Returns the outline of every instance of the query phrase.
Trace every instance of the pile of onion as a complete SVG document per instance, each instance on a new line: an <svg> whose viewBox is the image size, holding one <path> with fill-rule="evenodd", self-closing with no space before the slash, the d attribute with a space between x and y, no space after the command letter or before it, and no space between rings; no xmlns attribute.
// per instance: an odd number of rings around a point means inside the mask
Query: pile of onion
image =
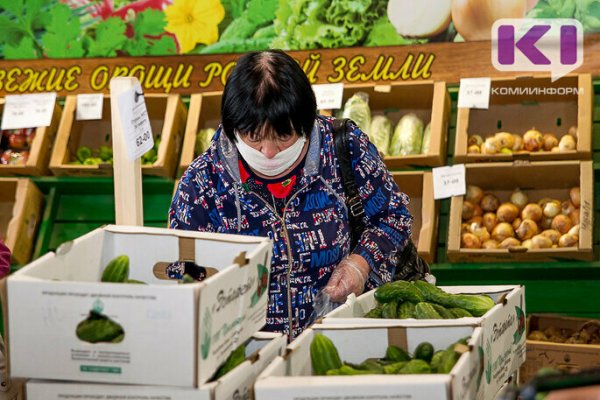
<svg viewBox="0 0 600 400"><path fill-rule="evenodd" d="M481 135L475 134L468 136L467 149L467 154L484 154L488 155L499 154L527 153L532 152L560 152L573 151L577 150L577 126L571 126L566 134L559 138L555 133L542 133L538 130L534 128L528 130L522 135L506 132L498 132L484 139Z"/></svg>
<svg viewBox="0 0 600 400"><path fill-rule="evenodd" d="M508 201L502 202L493 193L485 192L479 187L474 185L468 185L466 194L463 202L461 232L461 247L472 249L505 249L515 247L524 247L528 249L538 249L562 247L577 247L579 240L580 199L580 187L574 187L569 190L569 199L561 200L549 198L542 198L535 202L531 201L526 193L518 189L512 192Z"/></svg>

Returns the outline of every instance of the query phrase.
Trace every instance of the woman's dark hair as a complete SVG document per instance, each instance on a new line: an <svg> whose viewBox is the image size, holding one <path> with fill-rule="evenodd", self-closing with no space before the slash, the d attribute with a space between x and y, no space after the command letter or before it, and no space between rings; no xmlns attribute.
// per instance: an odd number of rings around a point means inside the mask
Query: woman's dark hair
<svg viewBox="0 0 600 400"><path fill-rule="evenodd" d="M294 59L279 49L247 53L240 58L228 79L224 89L221 106L222 126L225 133L230 140L235 141L235 130L242 134L258 135L260 130L267 126L279 137L286 137L294 131L300 135L308 137L312 129L316 116L316 99L310 83L305 73Z"/></svg>

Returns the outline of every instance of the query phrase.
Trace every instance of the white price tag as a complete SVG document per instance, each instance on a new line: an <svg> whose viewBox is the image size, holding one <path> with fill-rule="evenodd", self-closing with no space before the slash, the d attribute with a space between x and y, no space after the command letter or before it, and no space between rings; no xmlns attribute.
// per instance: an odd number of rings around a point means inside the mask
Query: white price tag
<svg viewBox="0 0 600 400"><path fill-rule="evenodd" d="M334 84L318 84L312 85L312 87L316 97L317 109L321 110L340 109L342 106L343 89L344 87L343 83L338 83Z"/></svg>
<svg viewBox="0 0 600 400"><path fill-rule="evenodd" d="M100 92L99 94L81 94L77 95L76 116L76 120L97 120L102 119L102 117L104 98Z"/></svg>
<svg viewBox="0 0 600 400"><path fill-rule="evenodd" d="M454 196L464 195L466 192L465 169L464 164L456 164L458 165L432 168L434 199L440 199L447 198Z"/></svg>
<svg viewBox="0 0 600 400"><path fill-rule="evenodd" d="M154 144L151 126L141 86L138 81L133 87L119 95L118 101L122 128L130 159L134 160L140 157L149 150L153 148Z"/></svg>
<svg viewBox="0 0 600 400"><path fill-rule="evenodd" d="M458 108L469 108L488 109L489 105L491 86L491 78L487 77L488 78L466 78L460 80L460 84L458 100Z"/></svg>
<svg viewBox="0 0 600 400"><path fill-rule="evenodd" d="M45 127L50 125L57 96L55 92L47 93L16 95L7 95L5 98L4 112L2 114L2 120L0 130Z"/></svg>

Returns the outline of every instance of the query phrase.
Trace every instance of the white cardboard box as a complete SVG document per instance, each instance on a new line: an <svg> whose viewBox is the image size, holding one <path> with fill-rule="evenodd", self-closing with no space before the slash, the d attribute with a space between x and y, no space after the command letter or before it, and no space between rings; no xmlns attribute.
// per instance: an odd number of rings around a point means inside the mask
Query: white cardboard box
<svg viewBox="0 0 600 400"><path fill-rule="evenodd" d="M265 324L267 300L266 293L272 245L266 238L181 231L153 228L106 226L66 244L53 253L48 253L7 278L9 363L11 376L44 379L197 387L208 380L237 344L249 338ZM99 311L121 325L126 333L121 343L90 343L79 340L75 333L77 325L88 316L92 309ZM215 267L219 272L201 282L182 285L173 280L161 280L152 273L156 263L193 259L197 265ZM120 254L127 254L131 260L129 278L148 282L144 285L99 282L104 267L111 259Z"/></svg>
<svg viewBox="0 0 600 400"><path fill-rule="evenodd" d="M172 400L215 400L250 399L256 378L275 357L282 355L287 343L286 336L278 333L258 332L246 343L246 361L216 381L203 384L198 388L151 386L115 385L96 383L79 383L55 381L29 380L26 385L27 400L60 400L71 398L103 400L114 399L149 399Z"/></svg>
<svg viewBox="0 0 600 400"><path fill-rule="evenodd" d="M368 311L375 307L377 303L374 297L374 290L365 293L357 298L350 295L347 302L323 317L322 323L327 325L333 324L386 325L394 321L400 321L407 326L453 325L460 324L481 326L482 330L483 353L485 362L484 381L486 398L492 398L511 375L516 372L525 361L525 295L523 286L505 285L493 286L440 286L441 289L449 293L477 294L484 293L489 295L497 304L482 317L478 317L442 320L433 319L427 320L407 319L401 320L362 318Z"/></svg>
<svg viewBox="0 0 600 400"><path fill-rule="evenodd" d="M408 327L397 323L384 326L334 325L314 325L312 329L308 329L289 345L284 356L276 358L257 379L255 385L255 400L294 400L307 399L314 400L337 399L341 400L440 399L460 400L481 398L483 394L481 389L483 373L479 350L481 343L481 329L464 325L448 326ZM310 345L316 331L330 337L336 347L342 360L346 362L359 363L370 357L383 357L389 344L400 346L412 353L420 342L429 341L436 350L443 349L462 338L470 336L469 346L470 350L462 355L449 374L380 375L336 376L312 376L312 367L310 353Z"/></svg>

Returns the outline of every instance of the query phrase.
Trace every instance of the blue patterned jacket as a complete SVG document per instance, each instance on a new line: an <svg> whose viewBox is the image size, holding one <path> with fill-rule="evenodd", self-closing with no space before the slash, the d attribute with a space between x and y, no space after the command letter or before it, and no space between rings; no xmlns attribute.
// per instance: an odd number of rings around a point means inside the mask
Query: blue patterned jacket
<svg viewBox="0 0 600 400"><path fill-rule="evenodd" d="M194 160L181 179L170 209L169 222L171 228L269 237L273 243L266 330L284 332L293 340L310 323L314 296L327 282L335 266L351 251L347 209L332 134L332 118L318 116L310 136L310 142L303 169L282 215L278 214L269 201L250 191L241 184L236 146L218 129L207 151ZM370 264L371 270L365 289L371 289L391 280L394 272L395 254L404 247L410 235L412 219L407 209L408 197L399 190L374 146L356 125L351 124L349 135L350 152L356 183L364 205L366 228L353 252L362 256Z"/></svg>

